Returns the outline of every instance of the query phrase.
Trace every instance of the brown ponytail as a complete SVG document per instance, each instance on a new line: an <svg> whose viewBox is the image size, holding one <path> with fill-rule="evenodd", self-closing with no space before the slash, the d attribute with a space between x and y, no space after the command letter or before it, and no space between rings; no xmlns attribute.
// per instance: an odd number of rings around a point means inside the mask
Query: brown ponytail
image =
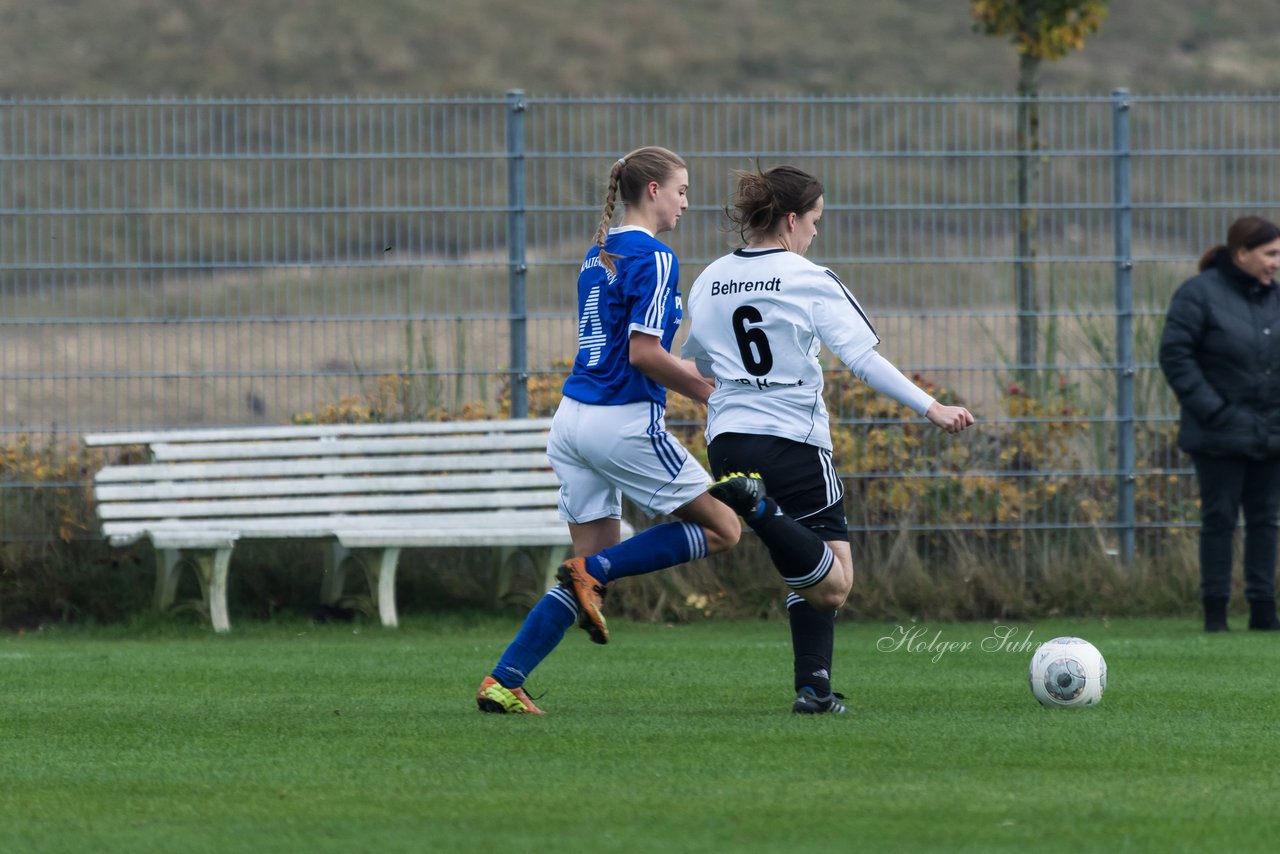
<svg viewBox="0 0 1280 854"><path fill-rule="evenodd" d="M824 193L823 185L813 176L794 166L783 165L764 171L735 171L738 182L733 201L725 209L725 213L736 228L744 243L771 233L780 221L790 213L803 214L814 208Z"/></svg>

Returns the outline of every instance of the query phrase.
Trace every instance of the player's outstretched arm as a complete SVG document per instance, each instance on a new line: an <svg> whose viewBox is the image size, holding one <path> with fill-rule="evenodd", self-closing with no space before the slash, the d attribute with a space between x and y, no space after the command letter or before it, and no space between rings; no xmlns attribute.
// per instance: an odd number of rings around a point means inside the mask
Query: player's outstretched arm
<svg viewBox="0 0 1280 854"><path fill-rule="evenodd" d="M966 408L941 404L873 349L869 349L850 362L849 366L856 376L873 388L925 416L930 422L952 434L961 432L974 423L974 417Z"/></svg>
<svg viewBox="0 0 1280 854"><path fill-rule="evenodd" d="M663 347L658 337L641 332L633 332L629 339L629 361L632 366L668 389L705 405L714 387L714 382L703 377L687 363L674 356Z"/></svg>

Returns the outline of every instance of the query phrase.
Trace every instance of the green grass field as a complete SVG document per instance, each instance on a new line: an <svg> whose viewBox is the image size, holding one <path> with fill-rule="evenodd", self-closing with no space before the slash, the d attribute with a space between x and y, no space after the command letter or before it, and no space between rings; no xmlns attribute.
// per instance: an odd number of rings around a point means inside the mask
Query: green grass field
<svg viewBox="0 0 1280 854"><path fill-rule="evenodd" d="M665 626L614 621L612 645L596 648L576 629L529 683L547 716L490 716L477 713L472 693L517 626L514 618L448 616L414 619L397 631L371 627L240 624L226 637L181 624L50 631L0 640L0 851L783 851L818 845L827 850L910 851L1274 850L1277 830L1275 728L1280 637L1242 631L1205 637L1193 621L1088 621L1019 625L1001 650L990 624L839 624L836 684L850 696L856 715L805 719L790 714L789 639L780 621ZM1110 685L1100 706L1082 711L1044 710L1031 699L1025 677L1031 644L1070 632L1093 640L1109 661Z"/></svg>

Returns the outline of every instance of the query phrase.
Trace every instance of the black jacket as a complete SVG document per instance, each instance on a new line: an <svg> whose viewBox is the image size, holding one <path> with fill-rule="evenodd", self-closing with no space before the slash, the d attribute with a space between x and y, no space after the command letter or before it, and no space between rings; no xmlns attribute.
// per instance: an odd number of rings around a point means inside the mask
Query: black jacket
<svg viewBox="0 0 1280 854"><path fill-rule="evenodd" d="M1169 305L1159 350L1159 363L1181 406L1178 446L1188 453L1210 456L1261 459L1280 457L1280 285L1264 285L1235 266L1224 248L1218 255L1214 266L1181 284Z"/></svg>

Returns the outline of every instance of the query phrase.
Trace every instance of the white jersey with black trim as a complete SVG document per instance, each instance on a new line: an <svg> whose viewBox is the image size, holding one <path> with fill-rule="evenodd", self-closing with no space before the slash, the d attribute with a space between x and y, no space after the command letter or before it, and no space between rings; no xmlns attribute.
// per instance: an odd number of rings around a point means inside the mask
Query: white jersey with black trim
<svg viewBox="0 0 1280 854"><path fill-rule="evenodd" d="M783 249L751 250L740 249L709 264L690 288L687 308L693 320L681 356L695 360L703 374L716 377L716 388L708 403L707 440L723 433L766 434L831 449L829 416L823 398L823 375L819 356L823 343L848 366L879 344L878 335L857 301L833 272L797 254Z"/></svg>

